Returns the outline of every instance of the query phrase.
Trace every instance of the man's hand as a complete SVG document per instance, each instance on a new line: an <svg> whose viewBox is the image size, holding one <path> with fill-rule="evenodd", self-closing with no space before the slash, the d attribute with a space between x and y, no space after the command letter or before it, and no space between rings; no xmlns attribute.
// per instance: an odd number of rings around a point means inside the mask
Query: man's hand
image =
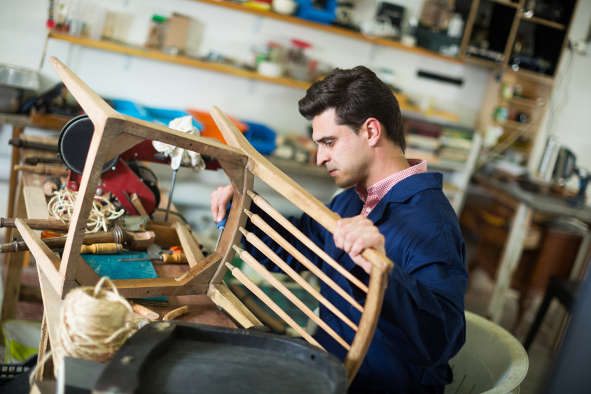
<svg viewBox="0 0 591 394"><path fill-rule="evenodd" d="M335 231L333 235L335 245L346 252L354 262L365 270L369 274L371 270L371 263L362 257L361 254L366 248L373 248L385 254L385 239L373 222L362 215L359 215L351 218L341 219L337 221Z"/></svg>
<svg viewBox="0 0 591 394"><path fill-rule="evenodd" d="M221 221L225 216L226 212L226 208L229 202L231 202L233 195L233 189L232 185L228 185L219 187L211 193L210 198L210 207L213 219L216 223Z"/></svg>

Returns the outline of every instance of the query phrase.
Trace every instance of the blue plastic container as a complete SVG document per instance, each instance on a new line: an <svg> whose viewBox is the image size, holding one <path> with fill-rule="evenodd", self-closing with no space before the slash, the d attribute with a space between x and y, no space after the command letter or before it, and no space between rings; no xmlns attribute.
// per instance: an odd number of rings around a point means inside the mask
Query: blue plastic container
<svg viewBox="0 0 591 394"><path fill-rule="evenodd" d="M321 23L327 24L331 24L336 18L337 0L327 0L323 9L313 6L312 0L295 0L299 3L298 10L296 16L304 19Z"/></svg>
<svg viewBox="0 0 591 394"><path fill-rule="evenodd" d="M112 103L115 110L123 114L151 122L163 124L168 126L169 122L177 118L191 115L187 112L182 110L153 107L143 106L130 100L116 99L111 99L110 102ZM193 118L192 122L194 127L201 131L204 126Z"/></svg>
<svg viewBox="0 0 591 394"><path fill-rule="evenodd" d="M259 153L266 155L271 154L276 148L276 132L267 126L259 123L251 122L242 120L248 127L244 134L247 139Z"/></svg>

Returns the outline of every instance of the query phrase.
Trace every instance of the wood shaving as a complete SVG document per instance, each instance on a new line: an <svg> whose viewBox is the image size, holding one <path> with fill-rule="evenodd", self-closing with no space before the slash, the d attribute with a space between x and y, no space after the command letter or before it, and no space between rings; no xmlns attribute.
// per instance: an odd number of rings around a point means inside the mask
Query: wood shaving
<svg viewBox="0 0 591 394"><path fill-rule="evenodd" d="M92 233L100 231L108 231L108 226L110 222L120 217L125 213L124 209L118 210L113 203L103 196L95 195L89 217L88 217L86 233ZM50 215L66 223L69 223L73 214L75 201L78 193L64 188L54 192L48 204L48 210Z"/></svg>

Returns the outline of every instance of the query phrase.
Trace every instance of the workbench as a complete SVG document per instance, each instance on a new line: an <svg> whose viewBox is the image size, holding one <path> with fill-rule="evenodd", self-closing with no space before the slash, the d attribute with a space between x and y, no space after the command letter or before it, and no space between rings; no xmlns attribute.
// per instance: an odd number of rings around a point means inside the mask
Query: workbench
<svg viewBox="0 0 591 394"><path fill-rule="evenodd" d="M42 187L42 182L45 176L33 173L22 173L20 177L17 171L11 170L11 180L14 180L14 191L10 192L7 216L32 219L45 219L49 217L47 206L47 200ZM176 296L168 296L166 304L160 303L149 306L161 315L181 305L189 305L188 313L178 317L177 320L200 323L218 326L236 328L234 322L222 312L216 306L206 294L200 295ZM28 252L5 253L5 283L2 313L2 320L14 318L16 314L21 284L21 276L25 260L28 256ZM52 307L53 302L59 303L61 299L55 294L51 294L52 286L48 284L47 279L42 273L39 277L44 303L44 325L48 313L55 319L59 316L59 308ZM32 142L37 142L49 144L57 144L57 139L53 137L30 136L23 133L25 127L31 125L24 119L16 116L13 120L13 138L19 138ZM13 148L12 167L23 159L32 155L36 156L55 157L55 153L21 148ZM177 276L189 270L187 265L154 265L158 276ZM46 351L48 344L47 329L43 328L42 334L40 355ZM7 228L7 240L11 240L16 229ZM165 207L168 199L163 195L160 206Z"/></svg>
<svg viewBox="0 0 591 394"><path fill-rule="evenodd" d="M488 315L494 322L499 323L502 317L505 300L512 279L523 252L525 239L531 224L533 213L539 213L549 217L559 217L576 218L587 225L591 225L591 206L587 205L581 206L575 206L568 203L566 199L550 195L538 193L524 189L515 181L508 182L497 180L492 177L479 174L475 177L480 184L517 202L517 206L503 250L494 286L493 293L488 306ZM586 264L591 243L591 233L587 227L580 245L570 276L574 279L580 279L586 269Z"/></svg>

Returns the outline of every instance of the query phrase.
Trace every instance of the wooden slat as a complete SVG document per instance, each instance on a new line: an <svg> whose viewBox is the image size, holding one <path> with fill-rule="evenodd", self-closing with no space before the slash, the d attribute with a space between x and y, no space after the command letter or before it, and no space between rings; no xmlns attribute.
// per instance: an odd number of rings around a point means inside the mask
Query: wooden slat
<svg viewBox="0 0 591 394"><path fill-rule="evenodd" d="M318 267L286 240L276 231L262 219L259 215L253 214L249 211L245 211L254 225L260 228L263 232L269 236L310 271L344 299L361 312L363 312L363 307L349 294L344 290Z"/></svg>
<svg viewBox="0 0 591 394"><path fill-rule="evenodd" d="M19 252L15 253L8 253L4 254L4 284L2 306L2 321L15 318L18 304L21 284L21 277L24 264L24 252ZM24 180L21 176L16 190L14 210L14 215L21 218L26 217L26 212L23 191ZM10 241L16 232L9 228L7 230L7 240Z"/></svg>
<svg viewBox="0 0 591 394"><path fill-rule="evenodd" d="M315 253L337 271L360 289L366 293L368 290L367 286L345 269L337 262L313 242L292 223L268 203L265 199L251 191L247 192L254 203L291 233L296 236L298 240Z"/></svg>
<svg viewBox="0 0 591 394"><path fill-rule="evenodd" d="M53 252L27 224L21 219L16 219L15 222L16 227L29 248L30 253L33 255L36 261L37 265L45 274L56 293L61 296L63 287L63 279L58 272L60 261L59 257L53 253Z"/></svg>
<svg viewBox="0 0 591 394"><path fill-rule="evenodd" d="M243 183L239 189L234 186L234 192L232 204L226 225L217 249L222 255L222 261L231 261L234 255L234 251L231 246L241 242L241 235L238 230L239 227L245 225L247 217L243 214L243 210L250 206L250 199L248 198L247 191L252 189L254 181L254 177L246 166L244 169ZM222 283L226 272L226 266L221 264L212 278L211 283Z"/></svg>
<svg viewBox="0 0 591 394"><path fill-rule="evenodd" d="M319 343L284 311L268 296L257 286L239 269L226 262L225 265L230 270L231 274L254 294L263 302L275 313L308 342L324 350L325 350Z"/></svg>
<svg viewBox="0 0 591 394"><path fill-rule="evenodd" d="M66 86L68 90L88 115L94 124L95 130L102 129L108 117L117 114L100 96L91 89L67 67L55 57L51 57L49 60L59 76Z"/></svg>
<svg viewBox="0 0 591 394"><path fill-rule="evenodd" d="M189 231L184 223L179 222L175 222L175 228L182 248L187 258L190 267L194 267L200 264L205 258L203 254L199 248L192 235Z"/></svg>
<svg viewBox="0 0 591 394"><path fill-rule="evenodd" d="M47 336L49 339L49 343L52 349L57 349L61 347L58 335L59 321L61 306L61 295L57 293L51 283L51 279L49 279L38 264L37 269L44 307L42 334L40 345L40 350L39 354L44 356L47 351ZM53 375L53 371L48 371L44 374L42 367L37 379L44 377ZM52 352L53 364L57 366L56 352Z"/></svg>
<svg viewBox="0 0 591 394"><path fill-rule="evenodd" d="M212 284L209 286L207 294L214 303L225 311L244 328L248 328L256 326L263 326L263 323L247 308L244 305L224 283L217 284Z"/></svg>
<svg viewBox="0 0 591 394"><path fill-rule="evenodd" d="M246 240L252 244L268 258L278 266L297 283L321 303L329 310L355 331L359 330L358 329L357 325L354 323L329 301L315 289L294 270L275 253L261 240L254 233L246 231L243 227L239 229L246 238Z"/></svg>
<svg viewBox="0 0 591 394"><path fill-rule="evenodd" d="M212 107L211 114L229 146L240 148L249 158L252 173L319 223L332 233L335 233L336 221L340 219L339 215L329 209L315 198L300 185L281 171L255 150L233 123L218 107ZM373 249L367 248L360 254L373 265L383 268L388 272L392 270L394 264L387 256Z"/></svg>
<svg viewBox="0 0 591 394"><path fill-rule="evenodd" d="M353 341L351 348L346 357L344 362L348 375L348 380L350 385L353 380L364 359L374 335L377 325L383 302L385 290L388 284L388 276L385 271L377 272L381 268L373 266L370 278L369 291L365 305L365 310L361 317L359 324L359 330Z"/></svg>
<svg viewBox="0 0 591 394"><path fill-rule="evenodd" d="M239 254L240 258L244 261L275 288L285 297L327 333L336 341L347 350L350 350L350 345L325 322L311 310L298 298L268 271L266 270L264 266L257 261L246 251L236 246L234 246L235 251Z"/></svg>

